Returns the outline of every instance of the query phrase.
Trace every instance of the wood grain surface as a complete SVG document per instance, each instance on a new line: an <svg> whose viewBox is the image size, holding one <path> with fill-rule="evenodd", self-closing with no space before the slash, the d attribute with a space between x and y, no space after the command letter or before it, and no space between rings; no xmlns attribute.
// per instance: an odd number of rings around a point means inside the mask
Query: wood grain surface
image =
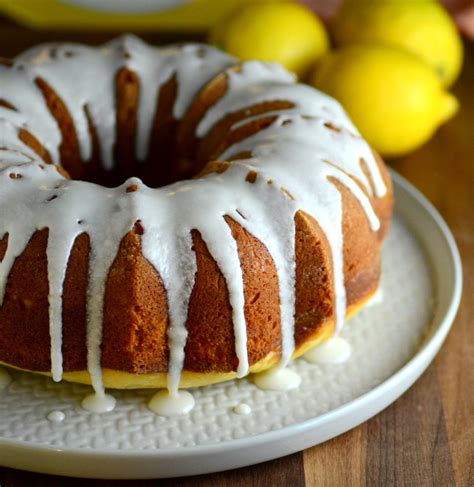
<svg viewBox="0 0 474 487"><path fill-rule="evenodd" d="M455 118L440 129L429 143L409 156L389 162L391 166L419 188L439 210L454 234L462 257L464 273L464 291L460 310L445 344L433 363L411 389L392 405L372 419L349 432L323 444L293 455L262 464L221 473L173 480L123 481L69 479L18 471L0 467L0 487L24 486L51 487L67 485L110 486L114 485L227 487L240 486L322 486L437 486L474 486L474 225L474 44L465 45L466 55L463 73L453 90L461 102L461 110ZM69 40L97 44L109 39L116 34L80 34L35 32L18 26L0 17L0 56L10 57L37 43L55 40ZM178 37L147 34L143 36L148 42L161 43L182 39Z"/></svg>

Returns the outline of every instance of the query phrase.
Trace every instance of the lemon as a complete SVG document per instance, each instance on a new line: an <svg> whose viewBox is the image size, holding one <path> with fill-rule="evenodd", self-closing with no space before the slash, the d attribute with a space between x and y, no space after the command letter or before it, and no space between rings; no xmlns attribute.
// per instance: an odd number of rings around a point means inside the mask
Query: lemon
<svg viewBox="0 0 474 487"><path fill-rule="evenodd" d="M233 13L213 29L210 34L210 40L229 53L243 60L257 60L278 62L302 77L327 50L329 45L327 33L321 21L309 10L301 5L287 2L265 3L256 2Z"/></svg>
<svg viewBox="0 0 474 487"><path fill-rule="evenodd" d="M338 45L343 45L350 42L365 41L381 41L400 46L418 55L429 65L433 68L442 81L443 86L450 86L457 77L461 69L463 54L463 46L455 25L448 13L435 0L358 0L346 0L333 21L331 30Z"/></svg>
<svg viewBox="0 0 474 487"><path fill-rule="evenodd" d="M362 43L347 46L331 53L324 59L311 80L314 85L340 101L363 136L375 150L386 156L398 156L412 151L430 138L438 126L455 114L458 107L457 100L450 94L443 91L440 81L432 70L416 56L409 52L389 45Z"/></svg>

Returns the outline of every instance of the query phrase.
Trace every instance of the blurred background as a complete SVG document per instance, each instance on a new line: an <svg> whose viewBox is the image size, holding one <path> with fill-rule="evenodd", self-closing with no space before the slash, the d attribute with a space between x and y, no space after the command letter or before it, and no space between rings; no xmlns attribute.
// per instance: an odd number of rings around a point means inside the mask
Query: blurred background
<svg viewBox="0 0 474 487"><path fill-rule="evenodd" d="M474 31L474 0L304 0L288 2L273 0L0 0L0 56L13 57L25 49L42 42L71 41L100 44L124 32L136 33L150 43L157 44L179 41L207 41L243 60L252 59L280 62L306 82L339 99L363 135L376 150L388 159L411 154L430 140L437 129L458 114L461 105L455 91L464 89L455 85L460 75L464 61L472 58ZM471 79L464 84L469 89Z"/></svg>

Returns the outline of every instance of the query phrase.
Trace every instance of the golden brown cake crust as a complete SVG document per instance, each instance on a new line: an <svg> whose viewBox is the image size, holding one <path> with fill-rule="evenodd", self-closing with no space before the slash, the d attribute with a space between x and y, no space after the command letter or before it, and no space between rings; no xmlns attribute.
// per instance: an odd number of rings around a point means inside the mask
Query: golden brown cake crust
<svg viewBox="0 0 474 487"><path fill-rule="evenodd" d="M135 232L131 232L124 237L108 277L105 297L102 365L106 368L136 373L158 372L167 370L166 328L168 324L165 292L159 276L140 252L140 236ZM22 255L17 258L8 280L4 303L0 310L2 334L0 361L29 370L50 371L48 298L46 256L47 230L36 232ZM224 372L235 370L237 361L235 354L231 310L224 278L197 231L193 236L198 268L186 326L189 332L184 370L199 372L215 371ZM265 247L231 219L226 219L237 242L244 277L245 305L250 365L256 363L272 351L279 353L279 334L278 285L274 265ZM329 246L316 221L300 211L296 217L296 316L295 339L297 346L314 334L333 313L333 293ZM356 200L345 188L340 187L343 198L344 260L348 306L354 306L376 290L380 273L379 250L389 217L391 196L387 196L380 212L383 224L378 234L371 233L365 214ZM85 311L87 276L88 238L84 235L78 237L70 257L64 289L64 371L84 370L86 363L85 328ZM0 243L0 256L5 252L7 243L5 237Z"/></svg>

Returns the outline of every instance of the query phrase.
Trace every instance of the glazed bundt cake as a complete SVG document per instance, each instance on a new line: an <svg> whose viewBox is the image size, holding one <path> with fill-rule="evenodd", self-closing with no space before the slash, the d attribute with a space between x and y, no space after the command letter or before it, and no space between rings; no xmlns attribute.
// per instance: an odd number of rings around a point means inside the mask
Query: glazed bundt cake
<svg viewBox="0 0 474 487"><path fill-rule="evenodd" d="M153 48L130 35L98 48L72 44L43 45L29 50L12 61L0 62L0 362L9 366L50 375L57 381L63 379L92 384L98 392L103 386L120 388L196 386L239 377L290 360L339 330L346 316L356 311L377 289L380 271L380 248L390 220L392 197L390 180L382 160L370 150L337 102L313 88L300 84L279 65L259 62L240 62L209 46L190 44Z"/></svg>

